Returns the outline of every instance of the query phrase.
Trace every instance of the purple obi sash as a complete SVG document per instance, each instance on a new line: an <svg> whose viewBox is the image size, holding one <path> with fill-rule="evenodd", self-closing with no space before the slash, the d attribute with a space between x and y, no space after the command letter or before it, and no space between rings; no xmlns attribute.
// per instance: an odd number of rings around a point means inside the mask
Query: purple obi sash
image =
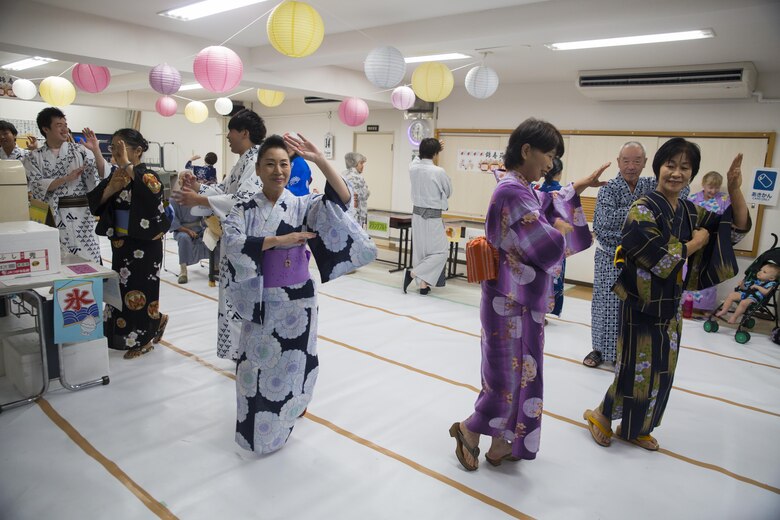
<svg viewBox="0 0 780 520"><path fill-rule="evenodd" d="M309 279L309 272L308 268L310 252L302 245L288 249L269 249L263 252L262 267L264 287L269 288L280 287L301 284Z"/></svg>

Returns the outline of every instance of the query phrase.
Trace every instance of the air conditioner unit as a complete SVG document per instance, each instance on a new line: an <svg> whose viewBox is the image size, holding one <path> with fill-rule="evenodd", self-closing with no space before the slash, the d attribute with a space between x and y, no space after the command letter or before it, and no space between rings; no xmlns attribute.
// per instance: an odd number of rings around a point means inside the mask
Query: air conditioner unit
<svg viewBox="0 0 780 520"><path fill-rule="evenodd" d="M580 71L578 75L577 86L581 93L587 97L606 101L629 100L683 100L737 98L749 98L755 88L757 73L754 64L747 62L709 65L591 71Z"/></svg>

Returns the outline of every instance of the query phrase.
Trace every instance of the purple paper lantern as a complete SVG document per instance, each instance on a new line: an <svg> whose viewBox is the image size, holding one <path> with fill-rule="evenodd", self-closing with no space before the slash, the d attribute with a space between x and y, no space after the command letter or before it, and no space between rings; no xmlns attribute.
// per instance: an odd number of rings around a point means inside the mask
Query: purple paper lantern
<svg viewBox="0 0 780 520"><path fill-rule="evenodd" d="M161 94L168 95L178 92L181 85L181 75L179 71L166 63L162 63L152 68L149 74L149 84L155 91Z"/></svg>
<svg viewBox="0 0 780 520"><path fill-rule="evenodd" d="M177 102L174 98L167 96L162 96L156 101L155 107L156 111L161 115L165 117L169 117L176 114L178 106Z"/></svg>
<svg viewBox="0 0 780 520"><path fill-rule="evenodd" d="M339 114L339 119L345 124L349 126L358 126L362 124L367 120L369 113L369 109L367 104L363 99L353 97L346 99L340 103L338 112Z"/></svg>
<svg viewBox="0 0 780 520"><path fill-rule="evenodd" d="M193 63L193 71L196 79L200 85L211 92L220 93L229 91L240 84L243 74L243 63L237 54L229 48L221 46L210 46L199 52Z"/></svg>
<svg viewBox="0 0 780 520"><path fill-rule="evenodd" d="M80 90L91 93L98 93L104 90L110 82L111 76L109 69L107 67L80 63L75 65L72 71L72 78L74 83Z"/></svg>
<svg viewBox="0 0 780 520"><path fill-rule="evenodd" d="M401 110L407 110L413 106L415 102L416 96L414 92L410 87L405 86L401 86L394 89L391 95L391 102L394 108Z"/></svg>

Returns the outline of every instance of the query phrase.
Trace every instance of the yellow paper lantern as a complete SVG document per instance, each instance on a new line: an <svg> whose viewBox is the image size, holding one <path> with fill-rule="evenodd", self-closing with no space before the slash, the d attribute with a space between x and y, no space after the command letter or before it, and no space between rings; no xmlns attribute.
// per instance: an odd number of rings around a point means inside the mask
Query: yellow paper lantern
<svg viewBox="0 0 780 520"><path fill-rule="evenodd" d="M289 57L305 57L315 52L321 44L324 36L324 25L322 19L316 10L305 2L291 1L284 1L275 7L267 21L267 33L269 41L276 50Z"/></svg>
<svg viewBox="0 0 780 520"><path fill-rule="evenodd" d="M201 123L207 119L208 115L208 110L207 106L203 103L199 101L190 101L185 107L185 116L187 120L193 123Z"/></svg>
<svg viewBox="0 0 780 520"><path fill-rule="evenodd" d="M446 98L452 91L454 84L454 79L452 73L447 66L437 62L425 62L418 66L412 76L412 88L419 98L429 102L438 102Z"/></svg>
<svg viewBox="0 0 780 520"><path fill-rule="evenodd" d="M51 76L44 79L39 86L39 91L42 98L45 102L53 106L59 106L61 107L69 105L75 100L76 92L74 87L71 82L64 78L56 76Z"/></svg>
<svg viewBox="0 0 780 520"><path fill-rule="evenodd" d="M257 96L261 104L267 107L275 107L280 105L284 101L285 97L285 93L281 91L270 90L264 89L257 89Z"/></svg>

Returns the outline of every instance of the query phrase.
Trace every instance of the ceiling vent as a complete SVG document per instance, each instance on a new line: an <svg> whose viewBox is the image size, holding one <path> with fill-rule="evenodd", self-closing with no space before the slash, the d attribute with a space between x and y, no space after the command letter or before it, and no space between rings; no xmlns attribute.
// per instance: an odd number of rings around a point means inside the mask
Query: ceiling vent
<svg viewBox="0 0 780 520"><path fill-rule="evenodd" d="M581 93L587 97L606 101L633 100L691 100L704 99L749 98L755 88L757 73L754 65L749 62L693 66L590 71L580 71L578 75L577 86Z"/></svg>

